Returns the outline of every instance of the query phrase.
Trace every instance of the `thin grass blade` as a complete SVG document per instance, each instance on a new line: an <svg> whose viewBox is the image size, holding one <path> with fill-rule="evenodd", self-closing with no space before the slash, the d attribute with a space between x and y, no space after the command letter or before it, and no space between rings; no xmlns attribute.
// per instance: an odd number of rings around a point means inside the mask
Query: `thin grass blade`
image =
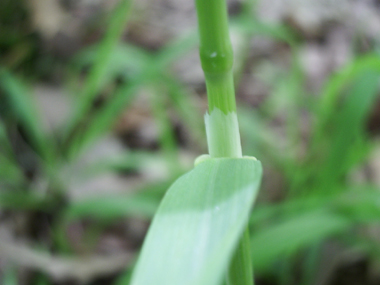
<svg viewBox="0 0 380 285"><path fill-rule="evenodd" d="M122 0L115 9L114 13L110 19L109 26L104 39L99 47L97 57L93 67L86 82L82 92L80 94L74 111L66 129L66 135L71 134L74 128L87 112L91 106L93 101L102 87L103 80L102 79L107 71L110 58L114 50L125 27L132 4L132 0Z"/></svg>
<svg viewBox="0 0 380 285"><path fill-rule="evenodd" d="M32 144L41 155L46 158L50 157L52 153L52 144L49 144L46 136L42 130L42 124L39 118L35 104L30 95L27 89L21 81L14 77L11 73L0 67L0 88L2 88L6 97L8 103L14 114L17 118L20 124L23 126L26 133Z"/></svg>

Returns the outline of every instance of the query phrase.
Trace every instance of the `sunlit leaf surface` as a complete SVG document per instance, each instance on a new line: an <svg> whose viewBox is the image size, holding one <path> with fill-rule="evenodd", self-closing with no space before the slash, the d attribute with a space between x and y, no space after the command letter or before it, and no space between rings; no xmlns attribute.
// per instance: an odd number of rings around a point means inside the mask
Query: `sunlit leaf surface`
<svg viewBox="0 0 380 285"><path fill-rule="evenodd" d="M251 208L257 194L262 172L261 163L253 158L241 159L218 158L206 160L198 165L191 171L177 180L168 191L163 200L153 221L147 236L140 256L133 275L131 284L182 284L211 285L220 283L228 265L229 260L246 225Z"/></svg>

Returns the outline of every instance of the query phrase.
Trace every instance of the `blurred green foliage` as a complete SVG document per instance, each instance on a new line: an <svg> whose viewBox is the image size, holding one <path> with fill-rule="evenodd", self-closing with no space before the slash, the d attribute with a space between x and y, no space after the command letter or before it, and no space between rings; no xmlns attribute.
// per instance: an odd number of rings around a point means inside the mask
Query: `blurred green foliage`
<svg viewBox="0 0 380 285"><path fill-rule="evenodd" d="M56 238L54 248L57 253L74 253L65 237L65 228L71 221L89 218L109 224L121 217L137 216L147 218L152 216L163 194L172 181L187 170L178 160L179 147L174 137L174 131L169 119L169 109L177 113L197 145L196 149L206 149L201 111L197 107L186 86L179 81L170 69L170 65L198 45L195 32L171 42L155 53L119 40L130 11L130 1L123 0L115 10L103 40L98 44L81 51L74 59L68 71L73 82L71 93L77 94L71 108L72 115L64 127L54 134L45 133L31 94L29 73L18 72L18 68L31 53L29 33L23 23L27 16L19 1L0 1L0 117L0 208L15 211L40 211L57 215L52 226ZM250 224L254 265L259 276L270 276L282 284L289 284L292 274L300 259L304 261L299 280L290 284L311 284L321 245L328 239L335 239L348 246L358 247L371 258L380 259L380 245L372 242L359 228L378 223L380 194L377 186L364 182L353 185L349 178L350 172L366 162L379 143L367 133L366 122L377 99L380 68L380 57L376 52L357 56L353 61L328 79L318 96L313 96L306 91L304 73L299 63L297 38L288 27L264 24L255 19L248 6L233 19L231 27L242 36L247 44L252 37L261 35L288 45L293 55L290 70L279 73L279 78L271 83L272 95L255 110L238 105L244 154L255 156L262 161L264 168L275 169L283 178L283 198L276 203L262 202L252 214ZM171 174L164 181L142 186L130 195L106 197L69 203L65 199L65 169L76 163L80 155L111 129L123 111L128 109L141 88L152 88L151 104L155 120L159 122L160 153L130 151L117 160L99 161L78 175L90 179L102 172L115 172L121 169L142 169L141 161L147 157L158 157L166 162ZM20 137L32 158L35 170L47 183L48 191L40 194L28 172L22 165L14 136ZM93 107L101 91L121 77L121 82L100 107ZM279 113L285 113L284 135L279 135L270 125ZM306 112L310 119L310 136L306 141L300 130ZM14 272L12 268L4 277L3 284L13 284ZM87 65L92 66L82 85L80 74ZM237 64L236 82L239 82L244 65ZM247 52L236 58L236 63L244 63L248 56ZM131 268L126 268L127 274L121 277L127 279ZM19 48L29 49L22 52Z"/></svg>

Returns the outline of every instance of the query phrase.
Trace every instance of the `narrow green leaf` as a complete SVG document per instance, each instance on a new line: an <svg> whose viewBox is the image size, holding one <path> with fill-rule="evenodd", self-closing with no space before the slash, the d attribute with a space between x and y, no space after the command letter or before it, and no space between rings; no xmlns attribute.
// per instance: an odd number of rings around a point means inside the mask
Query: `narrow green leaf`
<svg viewBox="0 0 380 285"><path fill-rule="evenodd" d="M177 114L181 117L182 121L186 126L189 130L195 141L202 147L206 145L206 142L204 138L204 122L202 117L199 113L199 111L196 107L195 101L196 97L179 82L175 77L163 75L161 80L164 81L168 89L171 102L176 110Z"/></svg>
<svg viewBox="0 0 380 285"><path fill-rule="evenodd" d="M6 183L10 182L15 183L19 183L23 182L23 178L24 178L22 170L21 170L16 162L11 158L9 158L4 155L0 153L0 186L2 183Z"/></svg>
<svg viewBox="0 0 380 285"><path fill-rule="evenodd" d="M106 66L103 75L100 79L100 86L104 86L119 76L125 79L130 80L130 79L140 75L144 68L152 63L152 56L142 49L126 43L120 43L114 47ZM83 70L84 67L96 64L97 60L97 56L102 45L97 44L90 47L76 56L74 60L77 71Z"/></svg>
<svg viewBox="0 0 380 285"><path fill-rule="evenodd" d="M100 85L103 83L102 79L108 69L107 68L113 51L118 42L121 35L125 27L131 7L132 1L128 0L124 0L119 2L115 9L113 14L109 21L109 25L106 33L104 39L98 49L96 60L81 93L78 97L78 100L66 130L66 134L70 134L74 128L83 117L89 109L99 90L104 86Z"/></svg>
<svg viewBox="0 0 380 285"><path fill-rule="evenodd" d="M180 37L169 43L162 49L154 60L151 65L156 71L160 71L164 67L178 59L195 47L198 42L198 34L194 31L190 31L190 32Z"/></svg>
<svg viewBox="0 0 380 285"><path fill-rule="evenodd" d="M42 130L42 124L39 118L35 104L27 89L24 84L3 68L0 68L0 88L2 88L6 97L8 103L14 114L25 129L25 131L34 146L45 158L52 154L52 146L48 142L46 137Z"/></svg>
<svg viewBox="0 0 380 285"><path fill-rule="evenodd" d="M345 67L328 81L322 91L321 99L317 108L317 123L315 127L314 138L315 144L319 143L318 138L323 137L323 133L331 118L331 116L335 114L336 106L338 102L342 91L347 84L360 75L371 72L379 74L380 70L380 58L378 54L368 54L357 59Z"/></svg>
<svg viewBox="0 0 380 285"><path fill-rule="evenodd" d="M216 159L209 159L197 165L194 169L177 180L168 191L161 204L150 228L130 284L151 284L162 285L166 284L199 285L205 284L210 285L220 283L227 269L230 260L247 223L249 214L257 193L262 173L261 163L254 159L248 159L220 158Z"/></svg>
<svg viewBox="0 0 380 285"><path fill-rule="evenodd" d="M112 124L117 120L122 112L127 108L134 98L142 84L146 80L145 75L131 82L123 84L123 86L117 91L112 99L102 108L98 111L96 113L87 127L84 131L75 137L70 145L68 152L70 157L74 158L78 156L80 152L93 143L98 137L107 132L112 128Z"/></svg>
<svg viewBox="0 0 380 285"><path fill-rule="evenodd" d="M165 49L156 56L152 57L149 54L141 52L137 54L136 48L129 45L121 45L121 48L117 49L117 53L113 56L108 69L109 73L104 80L105 82L113 76L117 75L124 69L124 73L119 74L129 80L119 88L111 99L99 110L95 114L92 120L85 130L74 138L70 146L69 152L72 157L89 145L99 136L109 130L114 122L129 105L141 87L146 85L155 78L162 77L163 70L180 56L191 48L196 42L193 33L187 36L178 40L164 48ZM133 67L137 72L129 72ZM119 63L113 67L115 61ZM178 48L177 52L173 51ZM120 58L116 58L119 54Z"/></svg>
<svg viewBox="0 0 380 285"><path fill-rule="evenodd" d="M0 150L6 152L8 156L9 155L13 152L11 144L7 134L5 126L3 122L3 121L0 120Z"/></svg>
<svg viewBox="0 0 380 285"><path fill-rule="evenodd" d="M16 191L0 191L0 209L28 210L33 209L47 210L53 208L55 204L53 200L48 198L41 197L35 194L26 192Z"/></svg>
<svg viewBox="0 0 380 285"><path fill-rule="evenodd" d="M380 194L377 188L369 185L359 187L347 188L344 193L337 193L330 195L319 195L312 197L310 196L288 200L278 205L270 205L255 209L251 217L251 227L253 228L251 242L252 254L254 262L254 269L258 271L266 271L271 270L274 263L284 257L293 255L301 249L315 245L334 235L341 234L348 231L356 225L361 224L377 222L380 214L379 204L380 200Z"/></svg>
<svg viewBox="0 0 380 285"><path fill-rule="evenodd" d="M379 81L379 72L364 72L358 78L352 87L344 103L340 112L336 111L337 115L333 117L333 121L335 121L336 125L332 132L331 141L331 145L326 162L320 172L319 183L322 189L329 189L327 186L338 180L352 165L351 157L357 156L357 152L364 147L363 143L364 139L360 140L363 135L363 130L365 126L365 122L372 108L374 103L377 98ZM368 152L362 152L365 156Z"/></svg>
<svg viewBox="0 0 380 285"><path fill-rule="evenodd" d="M348 230L351 225L350 220L342 216L331 211L323 209L324 210L316 210L305 212L301 215L296 216L279 223L273 224L266 229L262 229L252 236L251 241L251 247L255 270L261 271L266 269L281 256L292 254L303 247L308 246L333 235Z"/></svg>
<svg viewBox="0 0 380 285"><path fill-rule="evenodd" d="M73 203L66 211L66 218L69 220L86 217L91 217L99 219L114 219L131 215L138 215L144 217L151 218L158 206L157 200L139 195L126 195L122 196L118 195L119 196L111 196L95 198L90 199Z"/></svg>
<svg viewBox="0 0 380 285"><path fill-rule="evenodd" d="M286 42L287 43L293 47L297 41L296 36L288 27L281 25L273 24L269 24L262 22L258 21L250 15L241 15L231 21L231 26L241 32L251 35L260 35L269 37Z"/></svg>

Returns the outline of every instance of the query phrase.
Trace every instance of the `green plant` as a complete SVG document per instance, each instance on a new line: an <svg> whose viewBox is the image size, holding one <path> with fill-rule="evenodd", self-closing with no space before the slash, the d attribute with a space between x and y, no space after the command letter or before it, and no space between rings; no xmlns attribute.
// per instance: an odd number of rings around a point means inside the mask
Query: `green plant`
<svg viewBox="0 0 380 285"><path fill-rule="evenodd" d="M253 277L250 253L250 244L249 231L244 229L261 180L261 164L254 158L242 157L237 117L232 69L233 63L233 53L229 37L226 4L225 0L213 0L211 1L196 1L199 25L200 45L200 57L206 80L209 110L205 117L209 154L200 157L196 160L194 169L177 180L167 192L154 218L132 277L131 284L220 284L223 276L227 271L227 283L233 285L246 285L253 284ZM231 261L229 270L226 269Z"/></svg>
<svg viewBox="0 0 380 285"><path fill-rule="evenodd" d="M232 279L237 268L245 269L247 279L251 279L249 261L240 263L239 249L253 259L257 279L270 278L272 284L312 284L320 261L320 250L331 238L345 246L358 248L370 259L380 260L379 245L364 233L367 226L378 222L378 187L370 180L352 183L349 172L365 164L379 144L368 134L365 124L376 98L380 62L378 53L356 56L353 61L329 77L320 92L311 96L305 85L305 76L298 59L298 50L303 48L303 41L298 41L299 34L280 24L266 24L255 18L250 1L243 2L244 9L231 19L231 29L244 40L243 48L236 52L235 85L245 75L264 62L271 64L272 77L264 79L270 90L254 112L251 108L239 103L239 125L245 154L257 156L267 168L267 181L280 177L281 198L274 202L268 195L269 191L261 191L261 200L249 217L249 238L237 243L244 231L248 210L256 193L249 192L258 185L251 180L260 176L258 161L241 158L240 143L235 116L230 116L235 110L232 76L230 43L226 31L226 14L219 1L197 3L200 19L208 26L200 30L203 62L208 90L210 112L207 116L207 133L211 157L231 156L236 158L212 158L200 163L170 188L153 222L151 231L162 230L162 236L149 234L147 241L154 239L156 243L144 249L141 256L152 263L174 245L179 247L176 262L186 256L188 247L197 249L194 232L200 224L211 233L197 262L205 275L198 275L200 282L219 282L228 270ZM118 41L130 9L130 1L122 0L118 6L102 41L81 51L65 71L70 74L69 93L78 94L70 108L73 112L69 120L53 133L45 132L29 88L35 78L26 77L22 69L24 59L15 65L7 63L7 56L2 56L0 71L0 207L12 215L25 213L28 218L38 213L51 220L50 235L42 240L32 240L39 250L29 248L34 254L48 248L54 251L53 257L80 258L82 253L75 249L66 232L71 224L90 220L91 226L83 227L89 246L87 254L95 254L92 246L107 228L121 218L138 217L148 220L152 218L166 190L178 176L189 169L178 160L181 150L174 138L172 115L187 129L194 142L190 152L197 153L206 146L200 112L195 106L197 96L192 96L192 86L185 86L173 73L169 66L197 45L195 32L168 43L154 53L134 44ZM114 122L131 104L141 88L148 91L151 114L158 126L158 150L129 150L116 157L111 157L92 162L78 171L75 167L81 155L112 129ZM149 161L158 161L169 170L164 178L130 189L134 194L112 195L76 200L69 199L67 180L72 179L90 180L102 173L141 172ZM250 59L249 44L255 35L268 38L289 52L290 64L286 68L263 58ZM177 270L174 284L193 281L188 277L189 265L196 259L190 259ZM1 277L4 284L15 283L19 264L17 260ZM34 177L30 177L20 157L19 142L26 146L25 157L31 158ZM33 267L41 272L31 282L48 285L52 273L41 267ZM168 235L174 230L172 221L164 222L163 218L180 220L185 226L176 240ZM129 262L118 284L129 284L132 267ZM300 131L305 114L310 121L306 133ZM174 278L167 270L171 266L167 262L161 273ZM214 43L218 43L218 52L212 58ZM211 14L209 9L216 5L217 14ZM220 218L206 220L218 212ZM220 242L222 250L212 251ZM90 67L88 75L82 75L86 67ZM216 22L219 33L212 32ZM103 103L94 106L99 97ZM269 188L265 182L263 190Z"/></svg>

